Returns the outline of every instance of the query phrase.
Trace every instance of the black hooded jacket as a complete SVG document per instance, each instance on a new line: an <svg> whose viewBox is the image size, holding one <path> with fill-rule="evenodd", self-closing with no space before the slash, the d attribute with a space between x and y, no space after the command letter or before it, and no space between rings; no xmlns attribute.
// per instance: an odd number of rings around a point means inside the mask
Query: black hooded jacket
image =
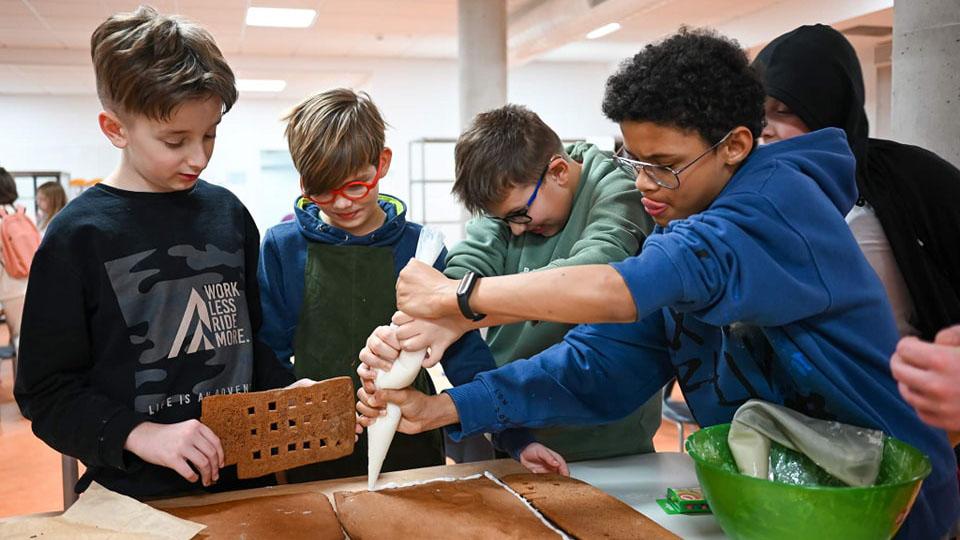
<svg viewBox="0 0 960 540"><path fill-rule="evenodd" d="M868 137L868 122L864 109L864 87L861 69L854 49L842 34L827 25L801 26L775 39L759 53L754 64L764 81L767 95L784 102L812 131L832 126L844 129L857 162L857 183L860 193L860 206L865 200L872 206L888 240L914 305L916 320L911 321L925 339L932 339L941 328L960 322L960 170L930 151L914 146Z"/></svg>

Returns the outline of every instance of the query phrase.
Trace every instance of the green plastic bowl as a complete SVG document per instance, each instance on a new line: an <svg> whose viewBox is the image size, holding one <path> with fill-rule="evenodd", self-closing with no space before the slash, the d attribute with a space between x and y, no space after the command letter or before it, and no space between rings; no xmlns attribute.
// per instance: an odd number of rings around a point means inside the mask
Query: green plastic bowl
<svg viewBox="0 0 960 540"><path fill-rule="evenodd" d="M819 485L796 485L746 476L739 473L726 440L731 424L721 424L699 430L690 435L686 443L687 452L693 458L700 485L715 517L726 534L733 539L824 539L831 538L875 540L890 538L896 533L913 504L922 482L931 472L930 460L915 448L901 441L887 437L876 485L868 487L839 487ZM773 443L770 455L792 471L791 476L819 484L839 483L804 456ZM776 474L778 465L771 467Z"/></svg>

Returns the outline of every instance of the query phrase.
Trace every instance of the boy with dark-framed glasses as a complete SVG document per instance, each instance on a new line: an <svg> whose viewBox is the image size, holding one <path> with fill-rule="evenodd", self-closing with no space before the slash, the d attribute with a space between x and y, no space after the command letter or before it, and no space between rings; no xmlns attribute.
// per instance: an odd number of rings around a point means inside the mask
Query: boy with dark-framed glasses
<svg viewBox="0 0 960 540"><path fill-rule="evenodd" d="M456 175L453 193L476 218L467 223L465 240L451 249L444 274L459 280L469 273L485 277L505 275L578 265L614 263L636 254L654 224L641 205L642 194L635 189L632 174L619 169L608 153L587 142L564 146L556 133L536 114L523 106L509 105L477 115L455 145ZM660 400L657 394L622 420L595 426L565 426L535 431L536 438L571 461L653 452L652 438L660 424ZM490 327L486 338L498 366L531 356L561 341L572 325L548 322L491 319L483 322ZM405 326L397 335L409 351L430 344L435 362L443 353L442 348L463 332L420 321ZM469 460L471 450L460 456Z"/></svg>

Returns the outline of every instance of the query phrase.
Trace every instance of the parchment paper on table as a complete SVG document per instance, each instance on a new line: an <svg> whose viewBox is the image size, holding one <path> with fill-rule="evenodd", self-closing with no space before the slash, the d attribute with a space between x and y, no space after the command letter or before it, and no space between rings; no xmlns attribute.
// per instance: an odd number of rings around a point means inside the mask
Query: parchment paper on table
<svg viewBox="0 0 960 540"><path fill-rule="evenodd" d="M77 540L190 540L206 526L175 517L131 498L111 491L93 482L74 505L60 516L16 519L0 525L0 538L12 540L64 539Z"/></svg>

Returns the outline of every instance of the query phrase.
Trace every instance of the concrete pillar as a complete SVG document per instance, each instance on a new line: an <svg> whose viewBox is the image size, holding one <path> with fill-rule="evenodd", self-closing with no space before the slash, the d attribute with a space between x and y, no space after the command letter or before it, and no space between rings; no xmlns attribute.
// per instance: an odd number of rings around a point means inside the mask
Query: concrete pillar
<svg viewBox="0 0 960 540"><path fill-rule="evenodd" d="M459 84L459 109L461 130L466 128L476 113L506 105L507 85L507 17L506 0L458 0Z"/></svg>
<svg viewBox="0 0 960 540"><path fill-rule="evenodd" d="M465 129L476 114L505 105L507 96L507 17L506 0L458 0L458 56L459 78L459 114L461 131ZM495 458L494 446L482 435L476 435L455 443L445 434L445 445L446 455L459 463L481 461ZM461 236L465 237L464 224L472 216L462 208Z"/></svg>
<svg viewBox="0 0 960 540"><path fill-rule="evenodd" d="M894 0L893 52L892 59L893 81L892 116L892 138L901 142L918 145L936 153L960 168L960 0Z"/></svg>

